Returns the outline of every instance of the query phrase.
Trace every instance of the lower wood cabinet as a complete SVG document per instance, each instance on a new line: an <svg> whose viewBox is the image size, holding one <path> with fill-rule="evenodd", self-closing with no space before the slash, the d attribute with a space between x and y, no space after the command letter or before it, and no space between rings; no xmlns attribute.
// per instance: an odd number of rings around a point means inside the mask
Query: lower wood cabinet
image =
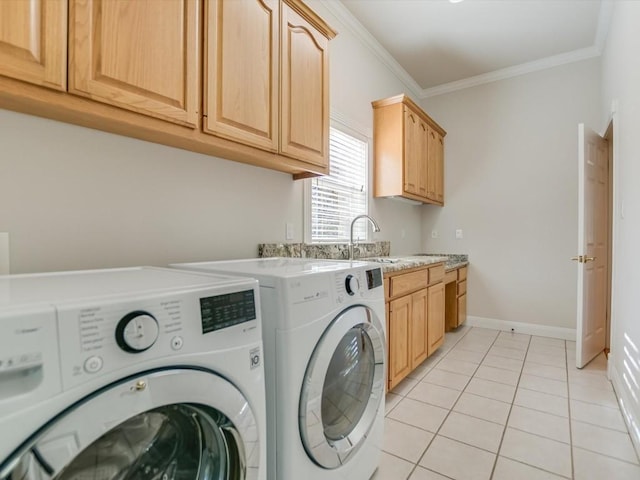
<svg viewBox="0 0 640 480"><path fill-rule="evenodd" d="M445 323L447 331L456 328L464 323L467 317L467 267L465 266L448 273L445 279Z"/></svg>
<svg viewBox="0 0 640 480"><path fill-rule="evenodd" d="M389 299L387 312L388 352L388 389L392 389L439 347L444 342L445 322L444 312L445 305L444 285L442 281L444 270L443 263L406 273L395 274L385 282Z"/></svg>

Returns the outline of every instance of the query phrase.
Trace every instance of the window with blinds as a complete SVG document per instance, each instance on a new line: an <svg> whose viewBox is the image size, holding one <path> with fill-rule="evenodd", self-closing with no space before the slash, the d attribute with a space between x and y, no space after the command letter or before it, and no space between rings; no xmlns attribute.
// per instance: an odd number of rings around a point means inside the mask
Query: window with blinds
<svg viewBox="0 0 640 480"><path fill-rule="evenodd" d="M334 128L330 128L330 175L311 179L311 241L315 243L326 243L345 242L349 241L351 221L358 215L367 214L367 173L368 143ZM357 222L354 229L354 239L361 241L367 241L368 222Z"/></svg>

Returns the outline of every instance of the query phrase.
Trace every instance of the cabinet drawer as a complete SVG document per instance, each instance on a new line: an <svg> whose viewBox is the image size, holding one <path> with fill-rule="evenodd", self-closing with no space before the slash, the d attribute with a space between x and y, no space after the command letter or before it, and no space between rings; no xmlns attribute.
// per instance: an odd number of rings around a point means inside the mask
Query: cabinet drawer
<svg viewBox="0 0 640 480"><path fill-rule="evenodd" d="M467 279L467 267L462 267L458 269L458 281L462 281Z"/></svg>
<svg viewBox="0 0 640 480"><path fill-rule="evenodd" d="M443 280L444 276L444 264L442 264L437 266L431 267L429 269L429 284L437 283Z"/></svg>
<svg viewBox="0 0 640 480"><path fill-rule="evenodd" d="M384 278L383 283L384 284L385 300L387 302L389 301L390 293L390 282L389 278Z"/></svg>
<svg viewBox="0 0 640 480"><path fill-rule="evenodd" d="M467 283L466 280L462 280L464 281L460 281L457 286L457 295L460 296L465 294L467 290L467 286L466 288Z"/></svg>
<svg viewBox="0 0 640 480"><path fill-rule="evenodd" d="M444 274L443 283L447 284L458 281L457 280L457 270L452 270Z"/></svg>
<svg viewBox="0 0 640 480"><path fill-rule="evenodd" d="M389 291L389 296L394 297L415 291L419 289L424 288L428 285L428 269L417 271L392 277L390 278Z"/></svg>

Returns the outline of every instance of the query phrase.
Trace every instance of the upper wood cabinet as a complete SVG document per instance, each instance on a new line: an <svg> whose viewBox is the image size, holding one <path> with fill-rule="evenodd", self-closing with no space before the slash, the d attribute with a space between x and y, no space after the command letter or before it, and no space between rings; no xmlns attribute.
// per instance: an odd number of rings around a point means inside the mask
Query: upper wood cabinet
<svg viewBox="0 0 640 480"><path fill-rule="evenodd" d="M205 79L204 86L205 106L203 127L205 131L273 152L278 152L279 92L279 0L211 0L205 3L206 26L205 31Z"/></svg>
<svg viewBox="0 0 640 480"><path fill-rule="evenodd" d="M374 197L401 197L422 202L443 205L444 201L444 137L446 133L442 128L411 100L403 94L390 98L373 102L374 116Z"/></svg>
<svg viewBox="0 0 640 480"><path fill-rule="evenodd" d="M329 90L329 76L328 41L336 35L326 24L302 3L294 0L212 0L206 4L205 77L205 112L204 129L208 132L322 167L328 172Z"/></svg>
<svg viewBox="0 0 640 480"><path fill-rule="evenodd" d="M0 5L0 74L16 79L59 90L66 90L67 54L67 0L1 0Z"/></svg>
<svg viewBox="0 0 640 480"><path fill-rule="evenodd" d="M70 0L69 49L69 92L169 121L193 127L197 126L199 113L199 0Z"/></svg>

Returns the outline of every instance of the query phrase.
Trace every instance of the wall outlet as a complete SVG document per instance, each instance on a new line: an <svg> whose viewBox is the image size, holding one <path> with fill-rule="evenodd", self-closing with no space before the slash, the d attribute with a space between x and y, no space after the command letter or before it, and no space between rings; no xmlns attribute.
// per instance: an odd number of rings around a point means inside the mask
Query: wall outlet
<svg viewBox="0 0 640 480"><path fill-rule="evenodd" d="M434 239L438 238L438 231L436 230L432 230L431 233L431 238Z"/></svg>
<svg viewBox="0 0 640 480"><path fill-rule="evenodd" d="M286 223L285 226L285 238L288 242L289 241L294 239L294 227L293 223Z"/></svg>
<svg viewBox="0 0 640 480"><path fill-rule="evenodd" d="M463 230L461 229L456 229L455 234L455 238L458 239L462 239L463 237Z"/></svg>
<svg viewBox="0 0 640 480"><path fill-rule="evenodd" d="M10 274L10 267L9 244L9 233L0 233L0 274Z"/></svg>

